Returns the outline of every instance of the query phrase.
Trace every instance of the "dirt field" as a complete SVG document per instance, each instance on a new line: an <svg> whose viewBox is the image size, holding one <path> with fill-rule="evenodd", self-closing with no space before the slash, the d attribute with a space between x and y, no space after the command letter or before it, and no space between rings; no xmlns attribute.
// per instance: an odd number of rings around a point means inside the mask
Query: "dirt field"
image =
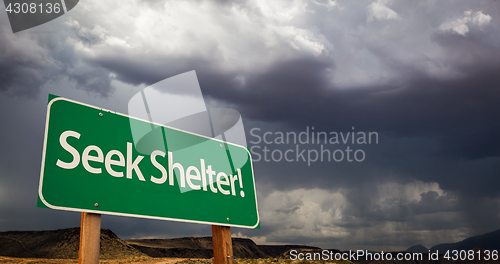
<svg viewBox="0 0 500 264"><path fill-rule="evenodd" d="M24 258L0 257L0 263L4 263L35 264L57 264L70 263L68 264L78 263L78 260L62 259L46 259ZM119 260L121 259L111 260L101 260L100 263L127 264L131 263L138 264L174 264L182 261L185 259L175 258L147 258L143 259L127 259Z"/></svg>
<svg viewBox="0 0 500 264"><path fill-rule="evenodd" d="M213 259L195 259L173 258L144 258L142 259L127 259L119 260L121 259L109 260L101 260L100 263L127 264L197 264L213 264ZM78 263L78 260L60 259L45 259L23 258L18 258L4 257L0 256L0 263L41 264L49 264ZM293 261L286 259L267 258L269 259L236 259L234 264L280 264L309 263L313 264L314 263L329 264L335 262L313 261ZM350 262L338 262L338 264L348 263Z"/></svg>

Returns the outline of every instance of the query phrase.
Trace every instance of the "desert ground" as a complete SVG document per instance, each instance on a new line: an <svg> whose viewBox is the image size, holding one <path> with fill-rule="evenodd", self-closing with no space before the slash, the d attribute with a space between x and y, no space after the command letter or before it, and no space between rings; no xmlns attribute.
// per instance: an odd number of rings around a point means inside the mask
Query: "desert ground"
<svg viewBox="0 0 500 264"><path fill-rule="evenodd" d="M137 259L125 259L105 260L101 260L100 263L127 264L198 264L212 264L214 259L196 259L174 258L139 258ZM326 264L335 263L342 264L351 263L349 262L336 262L314 261L292 261L288 259L276 258L268 258L266 259L236 259L234 264L288 264L299 263L303 264L308 263L313 264L317 263ZM78 263L78 260L62 259L48 259L26 258L20 258L4 257L0 256L0 263L41 264L51 264L74 263Z"/></svg>

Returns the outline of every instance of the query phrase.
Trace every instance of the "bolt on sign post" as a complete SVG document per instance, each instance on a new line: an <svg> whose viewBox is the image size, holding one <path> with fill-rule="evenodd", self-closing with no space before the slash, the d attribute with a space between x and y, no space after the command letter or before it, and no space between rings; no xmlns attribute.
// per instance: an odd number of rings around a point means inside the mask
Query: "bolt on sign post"
<svg viewBox="0 0 500 264"><path fill-rule="evenodd" d="M227 227L258 228L259 220L251 155L247 148L220 140L192 133L59 97L52 96L48 102L44 144L38 196L38 207L82 212L82 236L87 235L84 223L92 221L94 228L100 228L100 216L98 221L95 215L104 214L207 224ZM137 151L131 132L131 124L137 129L152 130L147 150ZM160 139L151 144L153 136Z"/></svg>

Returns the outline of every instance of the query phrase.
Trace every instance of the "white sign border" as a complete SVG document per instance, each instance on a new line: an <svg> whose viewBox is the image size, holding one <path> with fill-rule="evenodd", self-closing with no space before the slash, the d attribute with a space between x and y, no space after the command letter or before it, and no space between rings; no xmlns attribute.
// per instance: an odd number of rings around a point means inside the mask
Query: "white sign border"
<svg viewBox="0 0 500 264"><path fill-rule="evenodd" d="M217 139L208 137L179 129L170 127L164 125L116 112L80 102L62 97L55 97L47 104L46 126L45 124L44 142L42 156L40 177L38 195L43 204L52 209L69 211L93 213L121 216L141 218L182 222L204 224L227 226L234 227L255 229L260 223L260 218L258 208L257 196L252 158L251 154L246 147ZM220 223L205 221L190 220L173 218L153 216L142 215L93 210L56 206L50 204L43 198L42 192L46 150L48 134L50 111L53 103L60 100L62 100L92 108L126 117L160 126L201 137L242 148L247 151L249 155L252 173L252 177L254 189L257 218L257 223L253 226L246 226L227 223Z"/></svg>

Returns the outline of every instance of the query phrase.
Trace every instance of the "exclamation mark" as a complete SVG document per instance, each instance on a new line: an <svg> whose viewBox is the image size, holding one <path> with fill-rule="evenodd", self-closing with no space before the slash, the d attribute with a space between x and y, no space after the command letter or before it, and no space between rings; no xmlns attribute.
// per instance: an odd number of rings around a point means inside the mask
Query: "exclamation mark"
<svg viewBox="0 0 500 264"><path fill-rule="evenodd" d="M241 171L240 169L237 169L238 173L239 181L238 181L240 186L241 192L240 190L240 195L241 197L245 197L245 194L243 190L243 184L242 180Z"/></svg>

